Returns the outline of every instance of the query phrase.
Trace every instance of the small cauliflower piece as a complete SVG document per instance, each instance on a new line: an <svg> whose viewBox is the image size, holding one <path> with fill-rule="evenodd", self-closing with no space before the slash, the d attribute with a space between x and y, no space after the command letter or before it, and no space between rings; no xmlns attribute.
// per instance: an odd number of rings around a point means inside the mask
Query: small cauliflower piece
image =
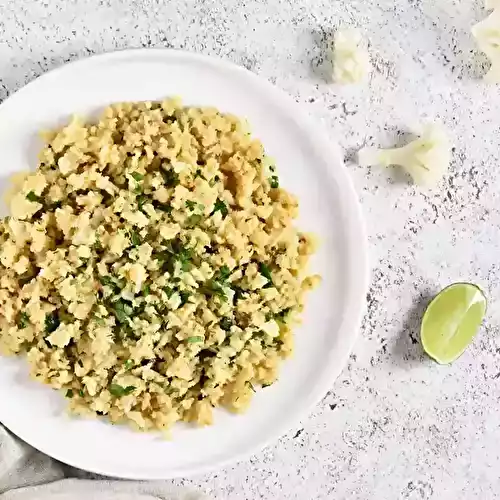
<svg viewBox="0 0 500 500"><path fill-rule="evenodd" d="M43 205L36 201L30 201L24 193L20 192L13 196L10 203L10 210L13 217L20 220L27 219L34 215L37 211L41 209Z"/></svg>
<svg viewBox="0 0 500 500"><path fill-rule="evenodd" d="M138 293L141 289L142 285L146 279L147 275L145 268L141 264L135 263L130 268L129 273L129 277L135 285L135 293Z"/></svg>
<svg viewBox="0 0 500 500"><path fill-rule="evenodd" d="M351 84L358 83L366 79L371 70L370 58L367 49L364 47L360 33L355 28L345 28L337 31L334 38L333 60L333 79L336 83L343 84Z"/></svg>
<svg viewBox="0 0 500 500"><path fill-rule="evenodd" d="M47 340L51 345L56 346L62 348L68 345L71 340L72 339L77 337L79 332L80 322L76 320L74 323L70 324L61 323L56 330L51 333L47 338Z"/></svg>
<svg viewBox="0 0 500 500"><path fill-rule="evenodd" d="M273 338L279 336L279 326L276 321L272 320L265 322L261 327L261 330L271 337Z"/></svg>
<svg viewBox="0 0 500 500"><path fill-rule="evenodd" d="M472 33L480 50L485 53L491 62L491 67L487 74L484 76L484 80L489 83L500 83L500 1L489 0L487 7L495 9L487 18L473 26Z"/></svg>
<svg viewBox="0 0 500 500"><path fill-rule="evenodd" d="M412 177L416 184L425 186L436 184L447 171L450 163L451 149L448 139L442 127L435 125L427 125L420 138L401 148L381 149L370 147L364 148L358 152L358 159L361 166L379 165L385 167L392 165L402 166Z"/></svg>

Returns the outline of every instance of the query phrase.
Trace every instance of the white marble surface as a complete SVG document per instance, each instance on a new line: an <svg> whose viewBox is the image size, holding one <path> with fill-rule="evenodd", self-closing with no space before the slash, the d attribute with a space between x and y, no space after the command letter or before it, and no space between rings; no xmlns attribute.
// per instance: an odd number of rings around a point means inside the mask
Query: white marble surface
<svg viewBox="0 0 500 500"><path fill-rule="evenodd" d="M269 79L305 105L343 147L365 211L369 232L373 272L368 312L350 363L308 420L249 461L206 476L176 481L198 486L218 499L381 499L500 499L500 343L499 339L500 245L500 87L486 87L478 79L487 68L486 59L475 51L469 27L486 15L481 0L183 0L172 1L134 0L0 0L0 100L45 71L72 59L119 48L149 46L182 48L232 60ZM461 359L449 367L439 367L423 356L418 341L418 322L425 300L440 288L457 280L472 280L483 286L490 298L487 322L476 340ZM354 152L365 144L391 145L404 140L407 129L423 118L442 120L455 144L451 172L441 187L429 192L414 188L398 172L359 168L352 161ZM324 60L331 33L342 23L358 26L369 41L375 69L368 85L341 89L325 81Z"/></svg>

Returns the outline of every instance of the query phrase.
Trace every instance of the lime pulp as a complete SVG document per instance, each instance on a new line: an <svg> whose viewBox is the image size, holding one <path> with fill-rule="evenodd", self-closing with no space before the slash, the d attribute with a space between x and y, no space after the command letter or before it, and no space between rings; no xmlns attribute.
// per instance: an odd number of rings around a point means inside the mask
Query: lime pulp
<svg viewBox="0 0 500 500"><path fill-rule="evenodd" d="M428 355L440 364L448 364L460 357L472 341L478 330L485 315L487 302L485 295L478 286L470 283L455 283L442 290L439 294L434 297L427 307L422 320L421 329L421 339L423 348Z"/></svg>

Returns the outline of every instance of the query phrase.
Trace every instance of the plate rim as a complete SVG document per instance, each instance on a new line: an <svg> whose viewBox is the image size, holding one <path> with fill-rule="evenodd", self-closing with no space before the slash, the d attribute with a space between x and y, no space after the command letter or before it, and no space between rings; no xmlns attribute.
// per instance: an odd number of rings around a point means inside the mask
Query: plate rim
<svg viewBox="0 0 500 500"><path fill-rule="evenodd" d="M349 211L349 234L357 239L358 244L351 249L355 254L352 259L356 261L356 279L351 281L350 294L344 316L338 328L352 333L339 338L337 353L341 351L340 362L323 370L313 389L310 401L288 417L283 419L272 436L266 436L245 449L217 462L194 467L181 476L174 470L170 474L168 470L159 474L157 468L149 474L120 473L112 464L109 468L77 463L72 457L68 458L63 454L47 450L45 445L27 441L23 437L23 431L18 432L15 425L7 425L0 421L8 430L37 450L70 466L105 476L125 479L148 480L159 480L205 474L228 466L247 459L278 440L297 424L309 416L315 407L333 385L347 363L359 333L366 304L366 294L369 286L370 270L368 258L368 241L365 221L362 212L362 208L351 177L346 169L338 143L330 139L323 128L315 123L307 111L289 95L266 79L241 66L224 59L190 51L165 48L138 48L117 50L93 55L62 64L40 75L8 96L0 105L0 111L15 96L21 94L29 87L45 79L56 78L58 73L77 66L81 67L110 60L132 57L149 57L154 54L167 58L188 59L220 68L227 72L237 72L249 79L262 91L272 96L279 108L289 117L291 108L295 114L294 121L300 118L301 123L314 132L315 137L314 144L318 145L334 159L331 163L338 164L336 179L341 179L340 183L345 193L343 207ZM329 176L333 178L331 172L327 170Z"/></svg>

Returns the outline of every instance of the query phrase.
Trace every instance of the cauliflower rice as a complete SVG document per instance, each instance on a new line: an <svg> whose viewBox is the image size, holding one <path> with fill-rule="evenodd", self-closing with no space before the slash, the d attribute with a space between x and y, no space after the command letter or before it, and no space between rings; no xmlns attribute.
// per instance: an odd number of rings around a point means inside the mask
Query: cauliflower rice
<svg viewBox="0 0 500 500"><path fill-rule="evenodd" d="M168 430L177 420L211 424L213 407L222 406L237 412L247 408L256 385L266 386L275 382L280 361L293 353L292 325L303 308L304 294L320 280L318 276L303 276L314 246L312 238L292 226L299 208L295 198L279 186L275 168L259 141L252 138L244 121L211 108L182 107L178 99L159 102L122 103L107 107L97 123L88 125L76 117L63 129L47 135L37 171L15 176L9 197L10 216L0 222L0 352L7 355L26 354L34 378L64 392L72 411L84 415L104 415L112 422L127 422L142 430Z"/></svg>

